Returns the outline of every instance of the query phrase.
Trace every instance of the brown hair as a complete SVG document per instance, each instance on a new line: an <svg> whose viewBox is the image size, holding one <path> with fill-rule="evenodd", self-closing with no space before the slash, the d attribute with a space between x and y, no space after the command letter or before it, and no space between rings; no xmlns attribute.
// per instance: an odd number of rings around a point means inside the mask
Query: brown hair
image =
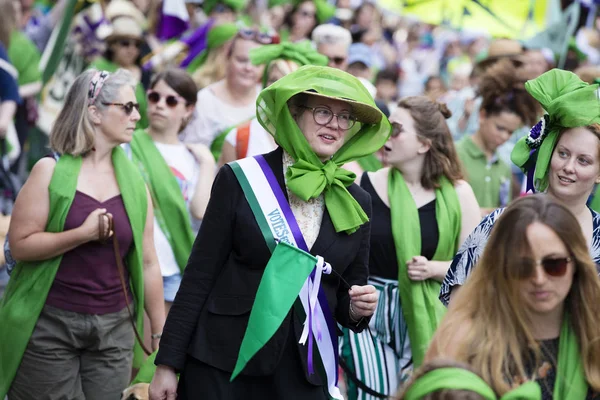
<svg viewBox="0 0 600 400"><path fill-rule="evenodd" d="M16 23L16 15L14 3L17 0L0 0L0 41L4 46L7 52L10 44L10 38L13 31L17 28Z"/></svg>
<svg viewBox="0 0 600 400"><path fill-rule="evenodd" d="M400 389L395 397L396 399L403 400L405 395L415 381L432 371L442 368L460 368L475 373L475 371L467 364L447 359L435 359L422 365L417 371L415 371L410 379L401 390ZM484 397L479 394L469 390L455 389L441 389L443 390L438 390L421 397L420 400L485 400Z"/></svg>
<svg viewBox="0 0 600 400"><path fill-rule="evenodd" d="M153 89L159 81L163 81L186 101L187 105L195 105L197 101L197 91L196 86L192 78L185 70L178 68L169 68L154 75L148 88Z"/></svg>
<svg viewBox="0 0 600 400"><path fill-rule="evenodd" d="M482 98L481 109L485 111L487 115L495 115L505 112L517 114L524 125L533 126L537 121L541 113L541 108L539 104L525 89L524 84L526 80L521 70L516 68L510 60L504 59L498 61L493 65L488 68L482 76L478 92Z"/></svg>
<svg viewBox="0 0 600 400"><path fill-rule="evenodd" d="M445 120L452 115L445 104L435 102L424 96L410 96L399 101L398 106L408 111L415 122L416 133L420 140L428 143L431 147L425 156L423 172L421 179L422 186L427 189L439 188L440 184L440 178L445 177L453 184L464 177L451 133Z"/></svg>
<svg viewBox="0 0 600 400"><path fill-rule="evenodd" d="M492 233L477 267L453 300L444 319L438 328L429 351L440 358L451 355L454 360L467 363L501 396L510 390L513 382L507 381L507 377L527 378L525 365L532 363L538 364L541 357L540 345L533 336L529 314L523 304L518 284L522 266L521 256L531 253L526 228L537 221L552 229L565 245L574 263L574 273L572 285L565 301L565 314L570 314L570 321L579 344L579 352L587 382L594 391L600 391L600 322L597 317L600 313L600 282L579 222L565 206L544 194L522 197L513 202L503 213L493 228Z"/></svg>

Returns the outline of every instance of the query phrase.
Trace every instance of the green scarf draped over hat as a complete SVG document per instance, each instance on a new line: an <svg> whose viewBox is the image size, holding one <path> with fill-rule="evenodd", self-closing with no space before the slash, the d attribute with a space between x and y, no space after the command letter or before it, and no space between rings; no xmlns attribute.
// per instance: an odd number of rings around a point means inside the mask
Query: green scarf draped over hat
<svg viewBox="0 0 600 400"><path fill-rule="evenodd" d="M391 127L387 119L376 106L371 96L359 80L347 73L333 68L316 66L304 66L279 80L261 92L257 100L257 117L262 126L273 136L277 144L283 148L296 162L286 172L287 187L302 200L307 201L324 193L325 204L337 233L343 231L351 234L369 219L362 208L346 188L354 182L355 174L341 168L343 164L374 152L383 146L391 131ZM379 117L379 122L374 124L358 123L348 132L344 143L331 159L324 163L317 157L293 118L288 107L288 100L297 94L310 90L321 95L348 102L355 110L356 104L366 107Z"/></svg>
<svg viewBox="0 0 600 400"><path fill-rule="evenodd" d="M267 45L255 48L250 50L249 55L251 62L255 65L259 65L263 64L266 65L263 76L263 87L267 86L269 66L272 61L279 60L287 60L295 62L299 66L309 65L326 66L328 63L328 58L315 50L309 41L302 41L304 42L294 43L286 42L278 44Z"/></svg>
<svg viewBox="0 0 600 400"><path fill-rule="evenodd" d="M416 400L439 390L450 389L471 391L480 395L487 400L541 400L542 396L540 386L535 382L529 381L497 398L495 393L481 377L467 370L456 368L441 368L429 372L416 380L405 393L404 400ZM588 387L583 368L578 340L571 324L569 316L564 316L560 335L556 379L554 385L553 400L586 399Z"/></svg>
<svg viewBox="0 0 600 400"><path fill-rule="evenodd" d="M193 59L187 67L188 73L193 73L205 63L208 57L209 52L223 45L235 37L239 29L237 25L233 23L214 25L207 34L207 43L206 47L198 56Z"/></svg>
<svg viewBox="0 0 600 400"><path fill-rule="evenodd" d="M214 8L217 4L222 4L230 7L233 11L238 12L242 10L246 7L247 0L205 0L203 3L203 9L207 15L211 13Z"/></svg>
<svg viewBox="0 0 600 400"><path fill-rule="evenodd" d="M149 134L142 130L135 131L130 145L134 164L138 166L148 186L151 195L156 218L172 249L181 272L183 272L190 254L195 237L191 225L190 216L178 182Z"/></svg>
<svg viewBox="0 0 600 400"><path fill-rule="evenodd" d="M0 369L0 398L4 398L11 385L45 302L61 262L62 255L41 261L19 262L13 272L3 297L0 301L0 352L1 356ZM134 299L137 327L143 338L144 292L143 269L143 236L147 213L147 197L145 184L139 172L129 160L121 147L116 147L111 154L117 180L133 234L133 244L126 257L126 261L130 276L130 284ZM50 206L46 232L63 232L65 222L76 192L78 178L82 163L82 158L63 154L57 162L49 187ZM139 366L143 361L143 353L137 341L134 348L134 366Z"/></svg>
<svg viewBox="0 0 600 400"><path fill-rule="evenodd" d="M547 113L545 117L546 125L542 132L538 132L542 126L541 122L534 128L528 137L522 138L516 144L511 154L511 160L526 172L531 168L535 168L533 183L536 191L543 192L548 188L548 170L553 152L562 129L581 127L600 122L600 103L597 92L599 85L590 85L582 81L578 76L571 72L557 69L553 69L532 80L526 82L525 88L542 106ZM532 150L536 149L537 160L533 167Z"/></svg>
<svg viewBox="0 0 600 400"><path fill-rule="evenodd" d="M390 203L392 232L396 251L399 270L398 277L398 285L402 312L407 325L413 360L415 367L420 366L435 331L446 310L444 306L438 299L441 284L433 279L428 279L424 281L414 281L409 278L406 263L415 256L420 256L422 247L421 238L421 226L417 207L412 195L399 170L391 168L389 173L388 186L388 194ZM458 248L461 228L461 209L454 185L444 176L440 181L440 187L435 190L436 198L436 218L438 226L439 240L433 260L442 261L452 260Z"/></svg>

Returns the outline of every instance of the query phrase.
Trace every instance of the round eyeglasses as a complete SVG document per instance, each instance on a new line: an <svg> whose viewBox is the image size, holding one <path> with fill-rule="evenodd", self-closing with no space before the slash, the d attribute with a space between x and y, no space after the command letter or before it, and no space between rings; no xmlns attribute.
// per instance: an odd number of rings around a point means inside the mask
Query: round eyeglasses
<svg viewBox="0 0 600 400"><path fill-rule="evenodd" d="M317 107L299 106L306 109L312 110L314 121L319 125L323 126L329 124L332 120L334 116L337 117L338 127L343 130L348 130L352 128L356 122L356 119L352 116L350 112L342 112L337 114L332 112L329 108L321 106Z"/></svg>

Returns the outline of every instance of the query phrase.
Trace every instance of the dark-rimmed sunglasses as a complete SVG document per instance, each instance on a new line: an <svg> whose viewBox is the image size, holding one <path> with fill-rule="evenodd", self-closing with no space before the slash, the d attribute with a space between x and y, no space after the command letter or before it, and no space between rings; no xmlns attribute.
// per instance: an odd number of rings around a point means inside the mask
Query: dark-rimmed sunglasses
<svg viewBox="0 0 600 400"><path fill-rule="evenodd" d="M133 46L140 50L141 46L141 42L137 40L133 39L121 39L116 42L120 45L118 46L125 48Z"/></svg>
<svg viewBox="0 0 600 400"><path fill-rule="evenodd" d="M340 65L344 63L346 61L346 57L341 57L337 56L339 57L328 57L330 62L332 62L336 65Z"/></svg>
<svg viewBox="0 0 600 400"><path fill-rule="evenodd" d="M118 106L122 108L126 115L130 116L132 113L134 108L139 112L140 107L139 103L130 102L126 103L109 103L103 102L102 104L106 106Z"/></svg>
<svg viewBox="0 0 600 400"><path fill-rule="evenodd" d="M573 260L571 257L549 257L539 260L534 260L530 258L523 258L521 261L521 267L519 271L519 278L524 279L529 278L535 274L535 270L538 265L541 265L548 276L555 277L561 277L565 275L567 271L569 263Z"/></svg>
<svg viewBox="0 0 600 400"><path fill-rule="evenodd" d="M175 96L171 95L166 95L168 96L164 96L165 100L165 104L170 108L174 108L178 105L180 100ZM150 91L147 96L149 103L155 104L159 103L162 97L159 93L154 91Z"/></svg>
<svg viewBox="0 0 600 400"><path fill-rule="evenodd" d="M321 106L317 107L299 106L306 109L312 110L314 121L319 125L323 126L329 124L332 120L334 116L337 117L338 127L343 130L349 130L355 125L356 119L352 116L350 112L342 112L338 114L333 113L329 108Z"/></svg>
<svg viewBox="0 0 600 400"><path fill-rule="evenodd" d="M256 30L250 29L240 29L238 32L238 36L243 39L247 40L251 40L256 42L260 44L280 44L280 39L278 35L266 32L261 32Z"/></svg>

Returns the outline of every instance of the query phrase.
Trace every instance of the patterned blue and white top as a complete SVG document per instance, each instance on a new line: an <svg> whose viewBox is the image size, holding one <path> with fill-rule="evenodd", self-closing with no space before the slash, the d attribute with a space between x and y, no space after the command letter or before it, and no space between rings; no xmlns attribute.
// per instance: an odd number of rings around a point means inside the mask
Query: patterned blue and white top
<svg viewBox="0 0 600 400"><path fill-rule="evenodd" d="M441 286L439 298L447 307L450 299L450 292L454 286L460 286L464 284L481 255L490 236L492 228L504 210L504 208L500 208L485 217L467 238L460 248L455 256L443 282ZM600 215L591 209L593 217L593 230L591 248L590 253L595 263L600 266Z"/></svg>

